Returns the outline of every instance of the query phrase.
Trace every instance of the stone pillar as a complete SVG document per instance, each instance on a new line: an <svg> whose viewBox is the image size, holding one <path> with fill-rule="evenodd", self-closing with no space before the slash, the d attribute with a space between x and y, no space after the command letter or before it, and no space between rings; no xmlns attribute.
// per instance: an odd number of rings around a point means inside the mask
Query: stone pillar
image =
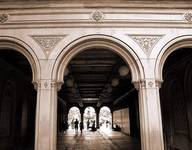
<svg viewBox="0 0 192 150"><path fill-rule="evenodd" d="M51 80L45 79L46 80L41 80L37 82L34 83L37 90L37 97L36 116L36 120L35 139L35 150L56 150L56 146L57 128L57 91L58 87L56 83Z"/></svg>
<svg viewBox="0 0 192 150"><path fill-rule="evenodd" d="M164 150L163 135L162 128L162 124L161 113L160 104L159 91L160 83L155 81L155 79L147 79L145 80L140 82L134 83L135 86L138 91L139 89L139 104L140 124L141 144L141 146L142 150Z"/></svg>
<svg viewBox="0 0 192 150"><path fill-rule="evenodd" d="M96 128L99 129L100 128L99 125L99 110L101 109L98 108L94 110L96 111Z"/></svg>
<svg viewBox="0 0 192 150"><path fill-rule="evenodd" d="M84 112L82 108L80 108L81 120L80 120L83 124L84 126L84 119L83 121L84 116Z"/></svg>

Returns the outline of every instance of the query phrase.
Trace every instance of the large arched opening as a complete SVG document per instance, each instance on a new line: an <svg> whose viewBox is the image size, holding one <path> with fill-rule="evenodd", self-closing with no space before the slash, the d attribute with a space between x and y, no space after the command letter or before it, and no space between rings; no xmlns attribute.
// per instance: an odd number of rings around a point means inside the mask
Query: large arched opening
<svg viewBox="0 0 192 150"><path fill-rule="evenodd" d="M111 128L111 130L114 134L118 134L118 139L114 139L115 143L111 144L116 149L131 149L140 149L140 139L138 97L138 93L134 86L132 82L138 81L141 75L139 73L139 66L136 62L132 55L129 55L123 47L115 41L110 41L109 39L101 38L97 37L87 40L89 39L85 40L72 47L70 51L65 53L62 59L61 67L58 70L58 74L57 78L59 82L64 80L64 83L61 89L58 93L58 97L63 100L66 104L65 109L69 106L74 106L78 105L80 109L81 115L81 121L83 117L83 110L88 106L94 106L96 112L95 125L96 129L94 133L98 139L94 139L99 143L99 134L102 137L100 130L98 130L99 126L99 111L102 106L112 106L112 111L114 123L113 132ZM59 150L66 147L70 147L71 145L65 141L61 143L67 136L65 133L63 136L57 139L57 149ZM77 146L85 147L89 146L83 143L87 136L92 138L93 132L86 131L84 135L84 140L82 140L82 143L77 144L76 142ZM117 141L122 138L130 139L129 141L124 140L125 144ZM105 142L100 145L96 146L104 146L109 145ZM121 123L115 124L115 120L120 120ZM76 134L77 139L82 138L82 136ZM85 128L86 121L84 121L84 130Z"/></svg>
<svg viewBox="0 0 192 150"><path fill-rule="evenodd" d="M162 68L162 76L163 82L160 91L160 97L162 116L163 130L164 138L165 150L174 149L186 150L190 150L192 145L192 110L192 100L191 96L192 82L191 83L192 75L192 68L191 70L192 64L192 40L186 39L177 42L173 44L165 51L160 60L160 64L159 68ZM160 73L161 76L161 72Z"/></svg>
<svg viewBox="0 0 192 150"><path fill-rule="evenodd" d="M0 102L0 150L30 150L35 149L35 132L36 100L37 94L32 83L34 82L37 76L36 67L32 56L20 45L13 42L9 42L4 40L5 41L0 41L0 93L1 97Z"/></svg>

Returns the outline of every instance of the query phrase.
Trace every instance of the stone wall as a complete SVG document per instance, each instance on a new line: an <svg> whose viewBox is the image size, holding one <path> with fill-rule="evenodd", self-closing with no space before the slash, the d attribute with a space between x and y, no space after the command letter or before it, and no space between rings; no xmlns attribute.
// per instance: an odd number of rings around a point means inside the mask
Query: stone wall
<svg viewBox="0 0 192 150"><path fill-rule="evenodd" d="M129 114L129 110L128 108L124 108L124 109L117 110L113 112L113 125L115 128L115 125L118 125L121 129L122 132L127 134L130 135L130 125Z"/></svg>

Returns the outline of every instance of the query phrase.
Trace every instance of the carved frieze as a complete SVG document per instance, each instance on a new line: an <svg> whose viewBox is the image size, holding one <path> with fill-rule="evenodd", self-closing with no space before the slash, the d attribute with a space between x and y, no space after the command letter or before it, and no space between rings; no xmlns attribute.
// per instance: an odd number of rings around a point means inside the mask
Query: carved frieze
<svg viewBox="0 0 192 150"><path fill-rule="evenodd" d="M145 88L143 89L148 88L160 88L161 86L162 81L158 81L153 79L145 79L147 80L142 80L138 82L134 82L134 85L137 90L140 90L141 88Z"/></svg>
<svg viewBox="0 0 192 150"><path fill-rule="evenodd" d="M7 15L9 14L2 13L4 14L0 14L0 23L3 23L7 21L9 16Z"/></svg>
<svg viewBox="0 0 192 150"><path fill-rule="evenodd" d="M32 37L38 44L43 50L47 58L48 58L50 54L55 47L65 36L66 35L32 35Z"/></svg>
<svg viewBox="0 0 192 150"><path fill-rule="evenodd" d="M63 83L64 82L57 82L54 80L41 80L33 82L34 86L34 87L36 90L39 89L47 89L56 88L58 92L60 90Z"/></svg>
<svg viewBox="0 0 192 150"><path fill-rule="evenodd" d="M148 57L149 57L154 47L157 43L162 37L164 35L131 35L130 37L137 43Z"/></svg>

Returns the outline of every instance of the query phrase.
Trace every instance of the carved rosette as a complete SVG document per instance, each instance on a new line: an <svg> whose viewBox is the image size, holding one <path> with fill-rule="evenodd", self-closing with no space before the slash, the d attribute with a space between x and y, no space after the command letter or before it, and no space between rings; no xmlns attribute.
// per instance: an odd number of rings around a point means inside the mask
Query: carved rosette
<svg viewBox="0 0 192 150"><path fill-rule="evenodd" d="M145 79L147 80L143 80L136 82L134 82L134 85L137 90L139 90L143 88L160 88L161 86L162 81L158 81L153 79Z"/></svg>
<svg viewBox="0 0 192 150"><path fill-rule="evenodd" d="M185 13L184 16L184 18L187 22L192 23L192 13Z"/></svg>
<svg viewBox="0 0 192 150"><path fill-rule="evenodd" d="M0 23L3 23L7 21L9 16L8 14L2 13L4 14L0 14Z"/></svg>
<svg viewBox="0 0 192 150"><path fill-rule="evenodd" d="M50 54L55 47L65 36L66 35L36 35L38 36L34 35L32 37L38 44L43 50L47 58L48 58Z"/></svg>
<svg viewBox="0 0 192 150"><path fill-rule="evenodd" d="M157 43L162 37L162 35L132 35L131 38L138 44L148 57L149 57L154 47Z"/></svg>
<svg viewBox="0 0 192 150"><path fill-rule="evenodd" d="M104 18L104 14L100 11L97 10L95 11L91 14L91 19L97 22L99 22Z"/></svg>

